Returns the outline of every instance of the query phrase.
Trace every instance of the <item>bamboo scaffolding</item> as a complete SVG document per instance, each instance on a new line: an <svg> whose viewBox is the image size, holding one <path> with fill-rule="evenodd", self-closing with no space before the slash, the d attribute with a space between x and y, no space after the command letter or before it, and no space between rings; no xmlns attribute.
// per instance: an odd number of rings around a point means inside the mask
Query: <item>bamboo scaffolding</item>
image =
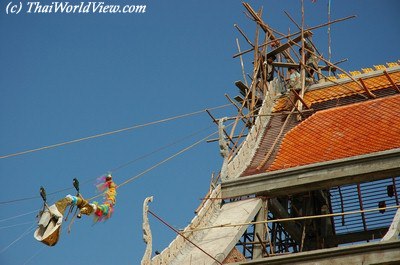
<svg viewBox="0 0 400 265"><path fill-rule="evenodd" d="M243 3L243 6L247 9L250 14L261 28L263 29L266 34L268 34L269 39L272 41L276 42L277 40L272 31L268 25L264 23L259 14L256 14L253 8L247 3ZM287 60L293 62L293 60L290 55L289 53L285 52L283 54L286 59ZM258 45L257 47L253 47L253 49L259 48Z"/></svg>
<svg viewBox="0 0 400 265"><path fill-rule="evenodd" d="M319 59L326 62L329 66L334 67L341 72L347 76L353 81L363 90L364 90L364 87L353 77L343 69L342 68L338 66L333 64L327 60L323 58L324 57L318 55L312 51L306 48L303 48L307 51L314 55ZM299 46L298 44L293 42L294 45ZM363 95L362 95L362 96L366 97ZM330 81L332 81L331 79Z"/></svg>
<svg viewBox="0 0 400 265"><path fill-rule="evenodd" d="M312 27L310 27L303 30L309 31L323 27L329 25L346 20L351 19L357 17L354 15L352 16L350 16L335 20L331 21L332 22L325 23ZM295 33L294 33L278 38L274 39L267 43L261 44L260 47L271 44L272 43L285 39L301 34L301 32L299 31ZM254 50L254 48L252 48L239 53L233 55L233 58L235 58L241 55L245 54Z"/></svg>

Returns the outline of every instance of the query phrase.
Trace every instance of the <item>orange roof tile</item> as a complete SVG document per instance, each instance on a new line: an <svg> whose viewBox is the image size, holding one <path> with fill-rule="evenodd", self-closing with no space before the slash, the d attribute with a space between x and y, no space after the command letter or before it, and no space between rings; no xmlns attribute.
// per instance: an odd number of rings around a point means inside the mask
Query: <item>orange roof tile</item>
<svg viewBox="0 0 400 265"><path fill-rule="evenodd" d="M340 98L366 92L358 85L354 81L350 81L341 85L333 85L326 87L318 89L308 91L304 96L304 100L309 107L314 103L323 102L328 100ZM383 73L380 75L363 79L366 86L370 91L373 91L389 87L391 87L390 81L386 77ZM283 97L278 100L274 108L273 112L277 112L285 110L287 98ZM389 75L396 84L400 84L400 71L389 73Z"/></svg>
<svg viewBox="0 0 400 265"><path fill-rule="evenodd" d="M295 127L286 134L283 140L278 153L275 159L267 171L271 171L326 161L365 154L397 148L400 148L400 95L387 97L320 111L316 113Z"/></svg>

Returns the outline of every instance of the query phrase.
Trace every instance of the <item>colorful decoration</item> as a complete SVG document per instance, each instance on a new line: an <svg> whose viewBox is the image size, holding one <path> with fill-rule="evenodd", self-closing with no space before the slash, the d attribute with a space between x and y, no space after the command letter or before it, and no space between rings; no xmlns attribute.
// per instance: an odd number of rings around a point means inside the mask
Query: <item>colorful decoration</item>
<svg viewBox="0 0 400 265"><path fill-rule="evenodd" d="M93 202L93 203L96 207L96 209L94 213L94 221L95 223L107 220L110 218L114 210L114 206L116 202L116 186L112 179L112 177L109 173L109 175L102 177L98 179L98 183L96 186L99 192L103 192L104 193L105 201L101 204L96 203L98 202Z"/></svg>

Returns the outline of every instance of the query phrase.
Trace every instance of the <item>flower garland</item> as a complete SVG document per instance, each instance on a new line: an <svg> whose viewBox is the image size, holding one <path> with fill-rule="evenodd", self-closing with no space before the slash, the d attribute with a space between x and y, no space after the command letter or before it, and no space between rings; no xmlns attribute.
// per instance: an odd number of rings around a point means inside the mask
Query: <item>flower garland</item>
<svg viewBox="0 0 400 265"><path fill-rule="evenodd" d="M113 181L111 175L109 174L98 179L98 183L96 186L98 191L100 192L104 192L104 196L105 200L102 205L97 202L93 202L94 206L95 204L96 206L94 214L94 221L95 223L108 220L111 216L114 211L114 206L116 202L116 196L117 194L116 189L116 185Z"/></svg>

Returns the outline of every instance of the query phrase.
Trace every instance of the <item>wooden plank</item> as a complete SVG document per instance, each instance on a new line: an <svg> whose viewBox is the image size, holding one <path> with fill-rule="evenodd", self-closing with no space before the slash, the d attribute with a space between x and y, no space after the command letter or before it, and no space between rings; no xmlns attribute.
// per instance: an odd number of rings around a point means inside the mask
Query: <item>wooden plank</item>
<svg viewBox="0 0 400 265"><path fill-rule="evenodd" d="M236 81L235 84L239 89L241 94L244 96L245 96L250 89L241 81Z"/></svg>
<svg viewBox="0 0 400 265"><path fill-rule="evenodd" d="M240 96L238 95L234 97L235 100L241 104L243 104L244 99ZM260 102L261 104L261 100L259 100L256 96L256 107ZM246 101L243 106L246 108L248 108L247 103Z"/></svg>
<svg viewBox="0 0 400 265"><path fill-rule="evenodd" d="M298 63L294 63L280 62L273 62L272 65L276 67L289 68L291 67L296 68L298 69L300 65Z"/></svg>
<svg viewBox="0 0 400 265"><path fill-rule="evenodd" d="M240 96L238 95L234 97L235 100L241 104L243 104L244 99ZM243 107L247 108L248 106L247 107L247 102L245 102L243 106Z"/></svg>
<svg viewBox="0 0 400 265"><path fill-rule="evenodd" d="M272 57L270 56L276 55L286 50L293 45L292 42L293 42L297 43L301 41L301 35L298 36L290 41L291 42L288 42L267 53L267 58ZM312 32L310 31L305 31L304 33L304 37L306 38L312 35Z"/></svg>

